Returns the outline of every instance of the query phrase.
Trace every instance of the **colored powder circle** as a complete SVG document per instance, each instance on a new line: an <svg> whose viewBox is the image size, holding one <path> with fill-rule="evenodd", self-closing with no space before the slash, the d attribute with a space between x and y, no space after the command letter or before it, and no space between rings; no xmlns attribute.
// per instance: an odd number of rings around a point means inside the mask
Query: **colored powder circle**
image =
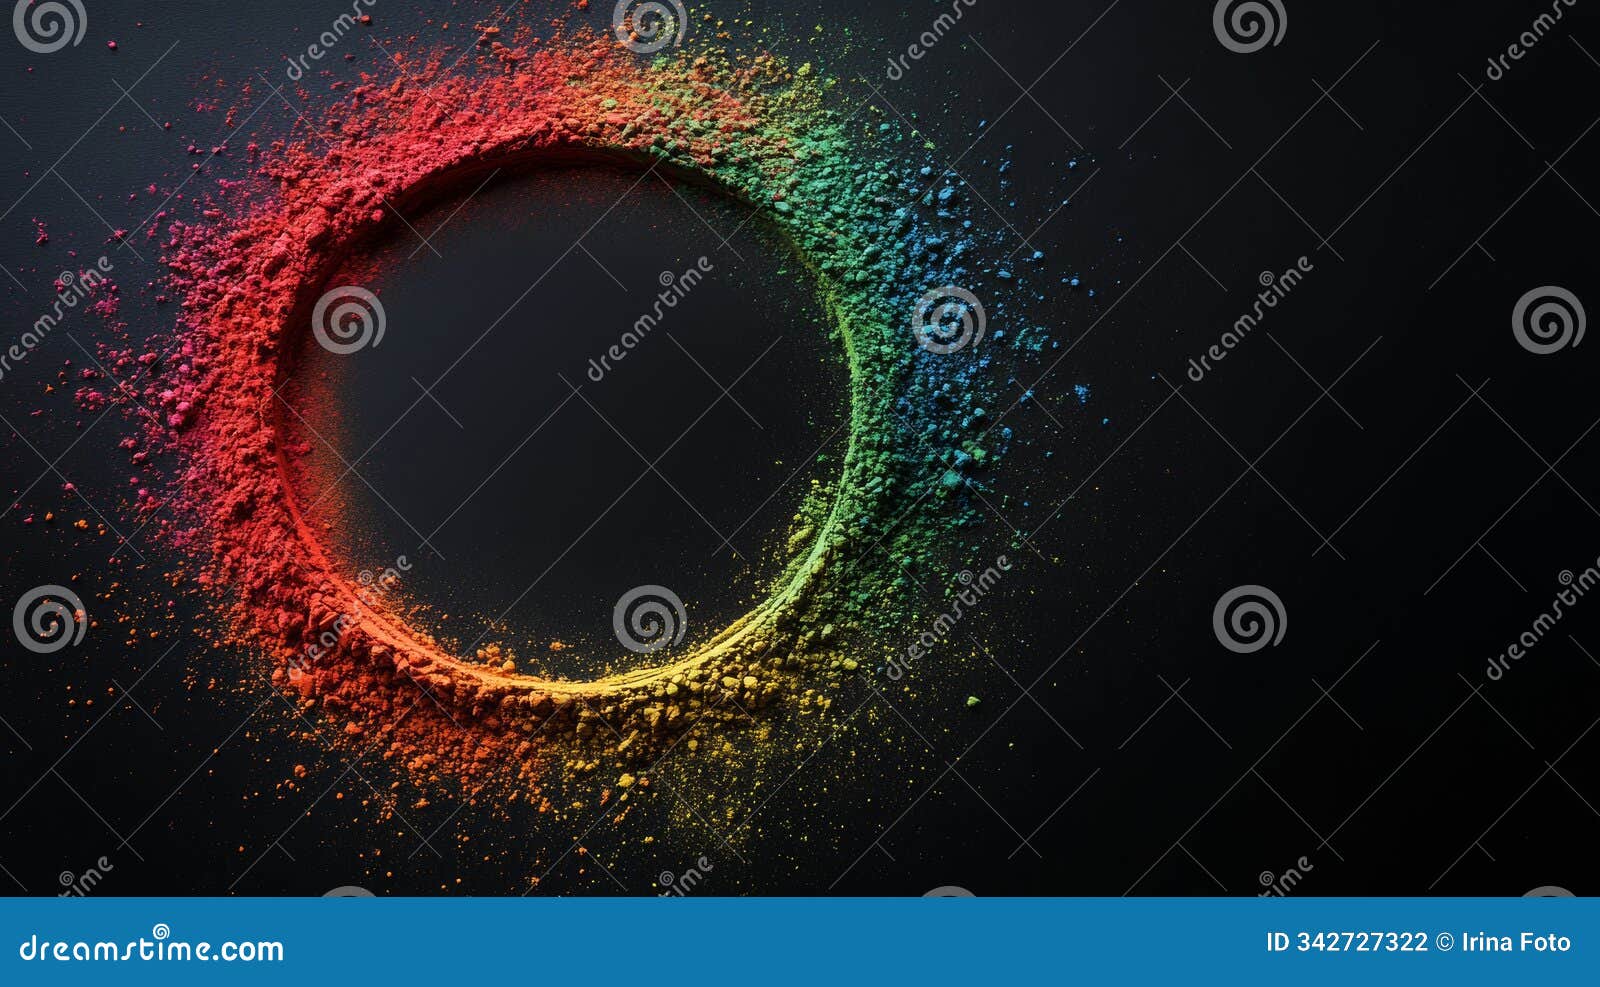
<svg viewBox="0 0 1600 987"><path fill-rule="evenodd" d="M907 136L827 107L828 82L769 55L737 60L708 51L643 62L611 40L589 36L501 53L501 70L487 76L443 66L438 58L405 64L392 82L367 80L289 139L251 150L266 185L241 205L242 188L202 223L174 223L167 260L185 300L177 339L155 394L165 415L151 435L179 453L177 542L201 560L201 583L221 600L230 639L262 648L273 660L272 680L346 722L345 733L364 746L374 736L416 770L475 777L510 762L523 777L541 772L556 741L631 759L655 759L694 726L715 727L796 697L807 703L820 677L839 676L877 658L851 632L891 624L903 611L905 574L962 515L951 496L991 450L981 448L986 361L969 352L964 363L919 345L918 298L959 270L966 244L930 249L922 205L950 219L952 195L920 198L905 165ZM455 655L368 585L343 573L288 479L302 453L281 388L311 333L311 314L334 271L419 211L519 168L603 161L707 187L759 211L815 276L844 353L851 379L848 448L835 489L788 539L789 555L765 600L727 627L669 662L584 682L517 675L498 663L496 649Z"/></svg>

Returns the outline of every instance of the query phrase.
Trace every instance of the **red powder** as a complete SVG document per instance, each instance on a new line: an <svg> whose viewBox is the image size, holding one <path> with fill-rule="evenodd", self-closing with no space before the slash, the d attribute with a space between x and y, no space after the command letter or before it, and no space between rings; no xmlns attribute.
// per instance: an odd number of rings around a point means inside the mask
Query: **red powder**
<svg viewBox="0 0 1600 987"><path fill-rule="evenodd" d="M286 472L301 470L288 413L276 394L309 337L311 306L341 263L431 204L476 188L491 171L542 162L610 157L746 189L782 189L795 161L784 137L764 134L748 94L783 69L764 58L735 72L699 61L673 69L652 68L605 38L539 47L533 54L498 47L500 69L485 77L400 58L394 79L366 79L292 138L260 150L256 198L224 185L195 222L172 221L164 248L182 303L179 336L143 396L160 415L143 419L145 442L177 452L183 466L174 479L176 505L160 521L173 541L201 560L200 583L222 596L230 638L270 655L273 682L338 720L352 749L375 750L423 775L475 778L508 768L536 781L547 743L560 737L645 759L661 752L693 721L715 722L716 697L726 690L743 710L768 702L784 676L760 664L776 633L749 617L706 654L674 668L677 697L656 669L589 683L539 681L504 671L492 647L476 662L447 654L381 599L349 579L319 541L317 519L304 516ZM166 499L148 495L143 504L152 511Z"/></svg>

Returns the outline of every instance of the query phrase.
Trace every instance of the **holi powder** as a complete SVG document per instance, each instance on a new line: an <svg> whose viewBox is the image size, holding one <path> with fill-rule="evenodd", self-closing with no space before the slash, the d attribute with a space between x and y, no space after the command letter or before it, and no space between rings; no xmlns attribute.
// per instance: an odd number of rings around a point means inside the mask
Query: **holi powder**
<svg viewBox="0 0 1600 987"><path fill-rule="evenodd" d="M223 183L162 232L171 293L183 303L176 328L142 387L136 434L125 445L150 477L136 507L186 556L223 629L219 643L260 657L262 676L350 752L374 752L418 782L478 792L491 784L537 806L547 785L580 781L624 800L649 784L649 769L664 757L716 757L722 734L761 735L763 720L788 716L825 720L844 681L874 674L913 637L926 583L945 591L953 578L930 561L981 514L982 491L1011 434L991 426L1008 372L990 354L1036 346L1043 333L1004 325L1027 301L968 207L965 183L942 172L921 137L813 68L766 53L684 48L644 59L609 35L510 28L473 52L395 41L394 70L321 97L295 94L297 119L283 135L252 135L246 176ZM699 186L756 212L814 278L850 376L847 452L833 479L776 538L783 559L762 600L730 625L612 676L579 681L521 676L495 641L458 654L427 630L384 572L338 557L322 537L338 499L310 506L300 494L314 465L304 427L279 393L312 337L311 310L333 274L396 234L408 217L534 167L601 164ZM956 284L982 297L988 334L945 353L914 332L920 299ZM158 478L147 456L176 466Z"/></svg>

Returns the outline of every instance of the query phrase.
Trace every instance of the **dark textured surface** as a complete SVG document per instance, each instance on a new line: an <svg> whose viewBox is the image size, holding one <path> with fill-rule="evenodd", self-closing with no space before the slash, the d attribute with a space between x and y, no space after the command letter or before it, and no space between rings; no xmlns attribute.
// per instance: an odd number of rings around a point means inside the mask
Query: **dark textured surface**
<svg viewBox="0 0 1600 987"><path fill-rule="evenodd" d="M765 813L789 820L720 862L707 892L908 894L955 883L981 894L1251 894L1305 858L1299 893L1519 894L1543 884L1595 891L1595 720L1600 717L1599 600L1583 601L1497 682L1485 667L1551 606L1563 571L1580 573L1600 556L1594 342L1542 357L1520 348L1510 328L1517 299L1539 286L1562 285L1595 307L1600 24L1580 5L1496 82L1484 71L1548 5L1295 4L1282 44L1245 56L1218 44L1207 4L1150 2L1009 4L980 0L930 53L893 81L884 70L948 5L710 4L711 12L766 24L777 49L847 80L868 79L1017 231L1013 247L1082 287L1042 300L1037 317L1063 342L1050 372L1018 371L1034 398L1008 415L1020 447L995 476L993 522L959 550L976 567L1029 535L1003 588L964 627L1005 670L969 668L945 696L981 696L947 731L918 733L941 709L874 710L854 738L804 761ZM6 644L0 858L17 893L54 893L58 873L114 861L101 893L313 893L370 879L385 892L517 892L574 840L564 827L523 831L454 803L414 814L434 853L400 820L377 828L346 802L252 798L314 753L259 734L255 698L205 686L238 677L237 659L192 642L125 649L109 633L46 659ZM96 3L83 46L37 57L0 37L0 172L6 179L0 240L12 337L34 321L58 270L106 251L107 226L134 228L150 211L142 189L188 171L187 145L212 146L231 95L254 79L247 131L280 134L293 118L266 85L345 4L165 5L146 13ZM60 361L82 356L60 332L0 384L4 485L23 505L0 521L3 599L105 564L106 541L78 550L17 522L28 511L86 512L46 461L110 515L123 486L115 425L64 410L30 417ZM734 387L786 456L821 442L838 412L823 341L792 339L773 379L808 383L793 419L767 384ZM546 875L545 893L643 893L721 842L673 830L655 858L605 856L612 878L567 858ZM575 556L573 583L644 582L659 569L716 580L706 532L670 491L656 491L685 560L631 569L617 555L624 528ZM1283 643L1246 656L1223 649L1212 631L1212 605L1239 584L1270 586L1289 614ZM1282 272L1304 256L1312 271L1252 336L1198 383L1185 370L1251 305L1261 271ZM630 255L626 226L611 231L619 257L589 245L626 285L720 247L685 211L681 247L655 229ZM779 484L743 415L724 405L683 469L748 471L755 486ZM416 434L374 454L384 482L425 509L431 485L465 478L406 475L405 449L449 442L450 421L424 403ZM698 371L655 352L648 388L668 419L692 419L718 392ZM135 336L163 325L142 288L160 274L155 243L111 250ZM541 512L579 509L570 494L508 484L483 509L523 512L504 540L534 539ZM694 313L730 350L709 368L727 382L762 349L739 335L752 312L710 304ZM806 304L780 305L763 258L742 273L763 323L806 332ZM491 20L488 5L375 7L384 38L427 19ZM683 493L722 528L768 491L710 485ZM494 407L482 367L438 396L469 428ZM422 264L407 290L450 314L469 287ZM385 56L358 35L319 69L379 71ZM448 230L466 252L493 250L497 233L463 213ZM573 253L563 288L603 292L610 277ZM150 565L125 577L158 588L162 549L133 536ZM552 257L579 231L552 228L531 233ZM677 202L660 186L637 208L664 218ZM461 537L469 558L496 546L493 529ZM773 518L734 540L746 552L779 525ZM566 210L585 226L605 209L579 200ZM404 389L411 368L398 359L387 382ZM566 440L606 439L591 420ZM32 218L49 224L51 243L36 247ZM91 348L94 324L64 324ZM517 317L533 333L547 307ZM715 790L694 794L717 820Z"/></svg>

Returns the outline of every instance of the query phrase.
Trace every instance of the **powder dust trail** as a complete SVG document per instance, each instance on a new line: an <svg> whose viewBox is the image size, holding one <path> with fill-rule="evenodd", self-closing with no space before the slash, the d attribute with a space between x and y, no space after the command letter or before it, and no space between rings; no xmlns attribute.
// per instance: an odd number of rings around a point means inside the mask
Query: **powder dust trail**
<svg viewBox="0 0 1600 987"><path fill-rule="evenodd" d="M506 38L463 63L412 38L387 78L366 77L323 107L308 101L291 133L250 145L251 180L225 184L188 219L171 221L164 251L182 316L145 396L161 417L142 420L130 447L180 464L143 506L174 500L154 525L191 558L226 627L226 643L264 655L275 687L292 694L305 712L335 725L351 751L375 751L422 782L448 781L476 789L495 779L536 793L545 779L589 776L625 788L694 730L699 740L682 751L728 749L706 740L783 712L824 713L844 679L862 676L903 645L932 553L971 520L965 485L993 468L1010 430L989 430L1004 372L992 369L982 338L955 347L919 345L919 299L953 284L985 294L991 348L1017 283L981 256L989 242L968 217L962 182L939 176L920 137L830 94L838 83L770 54L687 49L644 60L608 35L507 29ZM353 577L321 540L317 511L295 495L306 452L278 394L311 336L311 310L334 272L426 207L466 195L496 171L594 160L705 186L758 212L815 275L851 374L849 445L836 486L797 517L782 570L759 605L671 662L585 682L515 675L490 646L471 656L450 653L388 597ZM946 297L932 313L972 313Z"/></svg>

